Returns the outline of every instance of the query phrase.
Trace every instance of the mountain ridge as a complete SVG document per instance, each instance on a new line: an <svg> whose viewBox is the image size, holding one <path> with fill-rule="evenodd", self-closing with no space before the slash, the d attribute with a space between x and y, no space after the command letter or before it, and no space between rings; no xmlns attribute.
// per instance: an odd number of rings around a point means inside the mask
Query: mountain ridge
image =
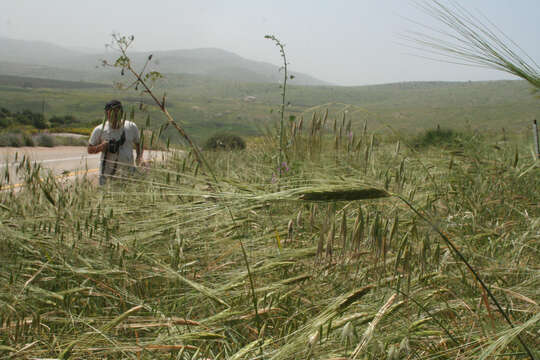
<svg viewBox="0 0 540 360"><path fill-rule="evenodd" d="M148 51L133 51L130 55L136 64L143 64L151 53L153 56L153 69L166 74L193 74L206 75L218 78L231 79L233 74L247 82L267 82L272 83L279 82L282 77L278 66L269 63L247 59L231 51L210 47L201 48ZM9 68L5 63L18 64L22 66L42 66L59 69L74 70L86 72L84 81L97 81L101 76L92 79L87 72L92 71L101 64L101 60L114 61L117 55L109 51L91 54L67 47L60 46L50 42L21 40L0 37L0 48L5 49L0 55L0 73L10 75ZM294 85L333 85L309 75L294 71L289 71L295 76ZM45 74L33 74L33 76L48 76ZM64 80L81 80L72 78ZM230 69L234 69L232 75Z"/></svg>

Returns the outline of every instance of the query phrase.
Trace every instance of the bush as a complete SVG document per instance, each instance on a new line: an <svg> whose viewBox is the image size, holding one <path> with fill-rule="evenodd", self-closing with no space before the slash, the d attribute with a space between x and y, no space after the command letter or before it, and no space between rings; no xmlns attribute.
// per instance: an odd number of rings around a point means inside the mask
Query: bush
<svg viewBox="0 0 540 360"><path fill-rule="evenodd" d="M20 147L24 145L22 140L22 136L20 136L20 134L7 133L4 133L0 134L0 147Z"/></svg>
<svg viewBox="0 0 540 360"><path fill-rule="evenodd" d="M35 142L30 134L22 132L7 132L5 133L0 133L0 147L16 147L31 146L35 146Z"/></svg>
<svg viewBox="0 0 540 360"><path fill-rule="evenodd" d="M29 110L25 110L14 114L15 118L15 122L20 124L27 125L31 125L38 129L44 129L50 126L49 122L45 120L43 114L33 112Z"/></svg>
<svg viewBox="0 0 540 360"><path fill-rule="evenodd" d="M218 133L209 138L205 143L204 148L208 150L241 150L245 149L246 145L245 141L239 136L231 134L225 133Z"/></svg>
<svg viewBox="0 0 540 360"><path fill-rule="evenodd" d="M24 146L28 146L32 147L35 146L35 142L33 138L30 134L24 133L22 133L22 135Z"/></svg>
<svg viewBox="0 0 540 360"><path fill-rule="evenodd" d="M34 116L33 115L32 124L35 128L40 129L45 129L51 126L49 122L45 120L44 116L41 114L36 114Z"/></svg>
<svg viewBox="0 0 540 360"><path fill-rule="evenodd" d="M38 129L44 129L50 127L50 124L41 113L35 113L29 110L24 110L20 112L12 113L7 109L2 107L0 110L0 127L7 127L11 125L25 125L34 127ZM68 118L71 119L72 117Z"/></svg>
<svg viewBox="0 0 540 360"><path fill-rule="evenodd" d="M54 116L49 119L49 120L51 124L55 126L59 125L63 125L65 122L64 123L64 118L59 116Z"/></svg>
<svg viewBox="0 0 540 360"><path fill-rule="evenodd" d="M36 142L37 146L50 147L54 147L55 145L55 140L51 135L45 134L41 134L36 137Z"/></svg>
<svg viewBox="0 0 540 360"><path fill-rule="evenodd" d="M12 125L13 123L13 119L9 117L1 117L0 115L0 128L6 128Z"/></svg>
<svg viewBox="0 0 540 360"><path fill-rule="evenodd" d="M54 116L49 119L50 123L56 126L61 125L68 125L73 124L81 122L73 116L72 115L58 116Z"/></svg>
<svg viewBox="0 0 540 360"><path fill-rule="evenodd" d="M439 126L435 129L425 130L424 132L414 138L412 144L416 148L421 148L431 146L444 146L455 145L459 144L461 139L463 138L463 134L454 130L450 129L441 129Z"/></svg>

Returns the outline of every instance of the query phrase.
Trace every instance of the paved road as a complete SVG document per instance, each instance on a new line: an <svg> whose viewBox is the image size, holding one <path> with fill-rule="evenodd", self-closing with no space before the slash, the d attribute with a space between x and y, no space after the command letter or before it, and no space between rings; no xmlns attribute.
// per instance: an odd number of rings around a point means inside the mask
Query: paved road
<svg viewBox="0 0 540 360"><path fill-rule="evenodd" d="M42 147L0 148L0 186L19 186L21 180L17 175L16 169L21 163L24 157L29 158L33 164L41 164L42 168L48 170L52 171L55 176L69 176L67 177L81 176L86 173L91 176L97 176L99 165L99 154L88 155L86 147L64 146L49 148ZM160 151L145 151L143 155L145 160L153 159L158 160L164 156L164 153ZM6 179L6 169L9 174L9 185Z"/></svg>

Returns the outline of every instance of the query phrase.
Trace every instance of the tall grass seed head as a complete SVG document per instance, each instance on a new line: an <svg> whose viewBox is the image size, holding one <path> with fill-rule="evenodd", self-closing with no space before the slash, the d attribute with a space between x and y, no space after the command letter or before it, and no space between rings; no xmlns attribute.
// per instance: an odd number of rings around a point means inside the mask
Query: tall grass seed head
<svg viewBox="0 0 540 360"><path fill-rule="evenodd" d="M310 335L309 338L309 345L312 347L314 347L317 343L319 339L319 331L316 331L316 332Z"/></svg>
<svg viewBox="0 0 540 360"><path fill-rule="evenodd" d="M354 334L354 328L351 322L349 322L351 321L347 322L345 326L343 327L341 335L344 340L348 339L351 340Z"/></svg>

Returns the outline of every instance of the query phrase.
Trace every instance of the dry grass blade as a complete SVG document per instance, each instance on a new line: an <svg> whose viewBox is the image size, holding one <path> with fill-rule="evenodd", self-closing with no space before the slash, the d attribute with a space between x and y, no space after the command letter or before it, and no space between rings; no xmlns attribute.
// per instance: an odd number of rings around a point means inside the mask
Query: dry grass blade
<svg viewBox="0 0 540 360"><path fill-rule="evenodd" d="M521 325L514 328L511 328L503 332L500 337L485 349L478 358L478 360L484 360L496 356L501 356L496 353L501 351L521 333L537 324L540 320L540 313L538 313L525 323ZM538 356L538 347L536 350L532 349L537 353L532 356Z"/></svg>
<svg viewBox="0 0 540 360"><path fill-rule="evenodd" d="M39 275L48 264L49 263L44 263L40 268L30 279L26 281L21 291L21 294L27 286Z"/></svg>
<svg viewBox="0 0 540 360"><path fill-rule="evenodd" d="M530 298L522 294L520 294L516 292L509 289L506 289L493 285L492 284L492 288L500 290L514 297L523 301L531 304L538 307L539 305L537 302Z"/></svg>
<svg viewBox="0 0 540 360"><path fill-rule="evenodd" d="M333 318L344 311L354 303L358 301L375 288L373 284L350 292L335 299L335 301L316 316L315 316L302 327L298 331L298 333L292 335L285 345L281 347L277 353L273 355L271 359L289 359L298 356L298 352L305 348L308 343L312 348L320 338L320 330L325 324L329 324Z"/></svg>
<svg viewBox="0 0 540 360"><path fill-rule="evenodd" d="M103 333L108 331L123 321L129 316L134 313L142 309L143 307L142 305L138 305L128 310L114 319L104 325L99 331L99 333ZM88 333L73 341L69 344L67 346L59 355L59 359L65 359L70 357L70 354L74 347L79 343L88 341L91 337L95 335L94 333Z"/></svg>
<svg viewBox="0 0 540 360"><path fill-rule="evenodd" d="M179 273L173 270L169 267L161 264L156 264L159 266L167 273L173 277L178 279L187 285L191 287L207 297L222 305L226 307L230 307L226 302L214 294L214 292L205 286L198 283L187 278L183 276ZM152 258L151 261L155 262Z"/></svg>
<svg viewBox="0 0 540 360"><path fill-rule="evenodd" d="M198 347L189 345L178 345L146 344L148 345L128 346L118 346L109 348L99 347L88 348L84 351L91 352L105 352L103 351L112 352L140 352L144 350L149 351L170 351L168 352L179 350L191 350L195 351L199 349Z"/></svg>
<svg viewBox="0 0 540 360"><path fill-rule="evenodd" d="M260 347L264 347L270 344L272 340L270 339L267 340L263 342L262 340L258 339L248 344L242 348L230 357L229 360L236 360L245 359L248 354L253 351Z"/></svg>
<svg viewBox="0 0 540 360"><path fill-rule="evenodd" d="M0 345L0 351L14 352L18 351L15 348L3 345Z"/></svg>
<svg viewBox="0 0 540 360"><path fill-rule="evenodd" d="M139 318L131 320L139 321L135 323L129 323L115 326L118 328L125 329L139 329L152 328L171 327L176 325L199 326L203 326L202 324L196 321L180 318L174 318L166 319L166 321L155 321L156 319L152 318L144 319Z"/></svg>
<svg viewBox="0 0 540 360"><path fill-rule="evenodd" d="M374 331L377 325L383 317L393 303L397 297L397 294L393 294L381 308L380 308L375 317L371 322L368 327L365 331L360 342L355 349L351 355L351 359L356 359L358 356L369 342L373 336Z"/></svg>

